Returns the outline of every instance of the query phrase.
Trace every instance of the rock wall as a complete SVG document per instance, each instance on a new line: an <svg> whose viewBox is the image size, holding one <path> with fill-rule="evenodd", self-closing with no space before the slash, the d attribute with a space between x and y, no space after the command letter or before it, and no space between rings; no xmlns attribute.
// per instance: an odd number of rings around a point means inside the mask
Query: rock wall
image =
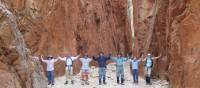
<svg viewBox="0 0 200 88"><path fill-rule="evenodd" d="M198 0L133 0L134 8L134 18L135 36L135 45L134 52L143 52L147 53L148 52L152 52L155 57L157 55L162 52L163 58L156 61L154 68L154 76L161 78L168 79L170 83L170 88L199 88L199 84L198 79L200 79L200 67L199 68L200 61L198 58L200 57L199 52L199 48L200 48L198 39L200 31L199 26L199 20L200 5L199 7L200 1Z"/></svg>
<svg viewBox="0 0 200 88"><path fill-rule="evenodd" d="M42 84L46 84L45 77L44 79L44 74L42 73L42 69L37 64L36 66L37 62L33 62L30 58L29 60L29 52L26 46L25 41L22 34L19 29L19 27L17 23L17 17L13 12L8 9L6 4L5 3L1 1L0 3L1 17L1 38L0 36L1 43L0 50L1 50L0 54L1 58L0 59L1 67L0 72L2 73L1 76L0 75L2 81L0 83L2 88L32 88L33 86L36 88L44 88L47 86Z"/></svg>
<svg viewBox="0 0 200 88"><path fill-rule="evenodd" d="M127 53L132 51L131 44L131 32L130 27L128 22L127 11L127 0L0 0L1 4L8 10L16 17L14 20L16 25L9 24L10 20L1 8L0 13L0 40L1 44L0 51L0 71L3 75L0 75L1 80L6 78L3 76L8 76L8 79L0 82L0 84L5 88L44 88L45 82L44 74L40 66L40 62L31 60L28 56L29 55L39 56L40 55L46 56L51 55L58 56L56 55L64 56L68 54L74 55L87 53L90 55L95 55L101 51L107 53L111 52L116 53L118 52ZM18 48L22 45L17 46L17 43L21 43L22 39L24 42L23 47L19 49L25 50L23 55L27 56L23 59L25 59L26 63L30 69L24 68L23 63L20 52L18 52ZM64 62L60 62L56 63L56 76L64 75ZM75 65L75 72L79 72L80 65ZM13 26L14 27L18 28L18 33L12 30ZM20 39L16 39L15 33L20 34ZM80 64L77 60L74 64ZM10 80L14 83L9 84Z"/></svg>

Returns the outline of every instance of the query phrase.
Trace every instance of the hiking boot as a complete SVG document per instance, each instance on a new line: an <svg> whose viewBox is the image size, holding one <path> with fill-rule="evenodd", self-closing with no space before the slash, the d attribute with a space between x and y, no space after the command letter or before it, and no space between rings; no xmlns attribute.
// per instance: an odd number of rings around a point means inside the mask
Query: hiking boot
<svg viewBox="0 0 200 88"><path fill-rule="evenodd" d="M65 84L68 84L68 81L66 81Z"/></svg>
<svg viewBox="0 0 200 88"><path fill-rule="evenodd" d="M89 85L89 82L87 81L84 83L87 85Z"/></svg>
<svg viewBox="0 0 200 88"><path fill-rule="evenodd" d="M137 84L138 84L138 81L134 82Z"/></svg>
<svg viewBox="0 0 200 88"><path fill-rule="evenodd" d="M148 75L146 78L146 84L149 85L151 84L151 79Z"/></svg>
<svg viewBox="0 0 200 88"><path fill-rule="evenodd" d="M121 85L124 85L124 78L121 78Z"/></svg>
<svg viewBox="0 0 200 88"><path fill-rule="evenodd" d="M119 77L117 77L117 84L119 84Z"/></svg>
<svg viewBox="0 0 200 88"><path fill-rule="evenodd" d="M104 80L103 83L105 86L107 84Z"/></svg>
<svg viewBox="0 0 200 88"><path fill-rule="evenodd" d="M107 84L105 80L105 77L103 77L103 84L106 85Z"/></svg>
<svg viewBox="0 0 200 88"><path fill-rule="evenodd" d="M84 82L82 82L81 85L84 85Z"/></svg>
<svg viewBox="0 0 200 88"><path fill-rule="evenodd" d="M99 79L99 85L101 85L101 79Z"/></svg>
<svg viewBox="0 0 200 88"><path fill-rule="evenodd" d="M72 79L71 84L74 84L74 81Z"/></svg>

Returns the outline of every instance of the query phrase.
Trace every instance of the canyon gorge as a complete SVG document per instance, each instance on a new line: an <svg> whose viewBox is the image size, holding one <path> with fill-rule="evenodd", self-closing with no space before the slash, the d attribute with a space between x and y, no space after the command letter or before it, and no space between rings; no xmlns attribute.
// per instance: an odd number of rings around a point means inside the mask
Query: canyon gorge
<svg viewBox="0 0 200 88"><path fill-rule="evenodd" d="M155 60L153 73L153 77L157 79L164 79L169 81L169 88L199 88L200 86L198 79L200 79L200 55L200 41L197 39L200 38L200 27L199 23L200 15L200 0L0 0L0 78L0 88L46 88L45 65L39 61L30 58L29 56L46 56L53 55L54 57L61 56L65 56L68 54L77 55L86 53L91 56L96 55L102 51L107 54L111 52L115 54L119 52L123 53L124 55L128 54L132 54L139 56L142 52L146 54L151 52L153 56L163 55L161 59ZM64 75L64 62L59 61L55 65L55 73L57 77ZM80 65L74 65L74 74L78 73L80 69ZM80 64L80 61L75 61L75 64ZM91 65L95 65L98 63L92 62ZM144 66L141 63L141 68Z"/></svg>

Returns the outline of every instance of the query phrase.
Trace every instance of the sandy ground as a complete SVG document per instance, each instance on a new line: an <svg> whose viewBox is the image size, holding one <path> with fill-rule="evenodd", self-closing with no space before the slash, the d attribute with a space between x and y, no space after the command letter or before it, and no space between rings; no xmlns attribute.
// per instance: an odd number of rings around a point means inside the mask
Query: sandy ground
<svg viewBox="0 0 200 88"><path fill-rule="evenodd" d="M98 68L91 69L91 72L89 82L91 84L87 85L81 85L80 74L76 75L74 78L75 80L73 86L72 84L64 85L65 79L65 77L64 76L59 78L56 78L55 81L55 86L51 87L52 88L168 88L168 82L164 80L153 80L152 85L146 85L146 83L144 79L140 77L139 79L139 83L138 84L134 84L133 81L131 73L130 75L129 63L125 64L125 85L119 85L116 83L116 79L115 66L112 62L112 64L109 64L107 70L107 81L106 79L107 84L105 85L98 85Z"/></svg>

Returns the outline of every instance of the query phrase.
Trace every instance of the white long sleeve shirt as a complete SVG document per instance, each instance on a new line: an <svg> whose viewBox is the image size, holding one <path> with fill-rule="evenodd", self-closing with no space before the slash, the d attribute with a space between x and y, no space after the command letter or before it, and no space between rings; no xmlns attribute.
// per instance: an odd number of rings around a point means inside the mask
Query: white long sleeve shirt
<svg viewBox="0 0 200 88"><path fill-rule="evenodd" d="M48 71L53 71L54 69L54 63L58 61L58 59L45 60L42 59L42 63L43 62L47 64L47 68L45 69Z"/></svg>

